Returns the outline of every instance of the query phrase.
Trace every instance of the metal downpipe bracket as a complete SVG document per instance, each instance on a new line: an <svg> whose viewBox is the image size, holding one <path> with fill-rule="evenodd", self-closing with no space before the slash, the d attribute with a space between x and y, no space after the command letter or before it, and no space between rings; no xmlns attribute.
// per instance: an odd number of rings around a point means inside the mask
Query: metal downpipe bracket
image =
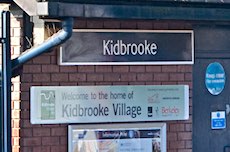
<svg viewBox="0 0 230 152"><path fill-rule="evenodd" d="M49 51L54 47L59 45L63 43L72 36L73 22L73 18L65 18L62 22L62 28L60 31L53 35L41 44L37 46L35 46L29 49L24 52L18 57L12 60L12 72L15 73L16 70L25 63L34 58L40 55ZM16 77L18 74L14 74Z"/></svg>

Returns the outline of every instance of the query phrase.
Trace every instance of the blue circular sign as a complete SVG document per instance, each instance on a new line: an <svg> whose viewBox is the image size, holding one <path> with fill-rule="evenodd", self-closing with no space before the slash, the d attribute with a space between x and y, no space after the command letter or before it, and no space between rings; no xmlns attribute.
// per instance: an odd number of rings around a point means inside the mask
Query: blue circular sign
<svg viewBox="0 0 230 152"><path fill-rule="evenodd" d="M223 91L225 84L226 79L225 72L223 67L220 63L216 62L212 63L210 63L207 68L206 71L205 77L205 81L206 87L211 94L214 95L218 95Z"/></svg>

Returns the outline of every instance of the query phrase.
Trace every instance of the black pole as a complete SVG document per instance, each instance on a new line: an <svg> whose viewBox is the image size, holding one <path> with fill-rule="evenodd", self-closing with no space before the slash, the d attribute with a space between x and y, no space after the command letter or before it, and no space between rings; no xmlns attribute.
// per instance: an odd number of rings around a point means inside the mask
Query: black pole
<svg viewBox="0 0 230 152"><path fill-rule="evenodd" d="M2 60L2 88L1 95L3 110L3 152L12 152L12 145L11 116L11 62L10 35L10 12L6 11L3 11L2 14Z"/></svg>

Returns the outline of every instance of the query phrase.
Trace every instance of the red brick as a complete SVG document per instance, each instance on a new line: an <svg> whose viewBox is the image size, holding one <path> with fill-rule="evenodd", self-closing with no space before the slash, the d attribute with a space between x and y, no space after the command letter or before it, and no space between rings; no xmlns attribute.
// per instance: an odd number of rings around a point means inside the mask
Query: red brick
<svg viewBox="0 0 230 152"><path fill-rule="evenodd" d="M87 81L103 81L103 74L98 74L95 73L91 74L87 74Z"/></svg>
<svg viewBox="0 0 230 152"><path fill-rule="evenodd" d="M28 137L32 137L32 129L30 128L21 128L20 131L20 137L23 138Z"/></svg>
<svg viewBox="0 0 230 152"><path fill-rule="evenodd" d="M167 134L167 140L170 141L176 141L177 139L177 133L173 132L175 133L169 132Z"/></svg>
<svg viewBox="0 0 230 152"><path fill-rule="evenodd" d="M192 152L192 149L178 149L178 152Z"/></svg>
<svg viewBox="0 0 230 152"><path fill-rule="evenodd" d="M60 72L66 72L73 73L78 71L77 68L77 66L60 66Z"/></svg>
<svg viewBox="0 0 230 152"><path fill-rule="evenodd" d="M78 66L78 72L82 72L87 73L95 72L95 67L93 66Z"/></svg>
<svg viewBox="0 0 230 152"><path fill-rule="evenodd" d="M20 122L20 126L24 128L27 128L32 127L32 123L31 125L30 120L26 119L28 120L24 119L21 119Z"/></svg>
<svg viewBox="0 0 230 152"><path fill-rule="evenodd" d="M78 81L83 82L81 81L86 81L86 74L80 73L77 73L73 74L69 74L69 81L78 82Z"/></svg>
<svg viewBox="0 0 230 152"><path fill-rule="evenodd" d="M184 81L184 74L182 73L171 73L170 76L170 80L173 81Z"/></svg>
<svg viewBox="0 0 230 152"><path fill-rule="evenodd" d="M67 128L65 127L61 127L63 128L51 128L51 136L67 136Z"/></svg>
<svg viewBox="0 0 230 152"><path fill-rule="evenodd" d="M30 92L21 92L21 100L29 100L30 94Z"/></svg>
<svg viewBox="0 0 230 152"><path fill-rule="evenodd" d="M143 73L139 74L138 72L137 77L137 81L152 81L153 79L153 74L149 73Z"/></svg>
<svg viewBox="0 0 230 152"><path fill-rule="evenodd" d="M20 146L20 152L33 152L33 147L26 147Z"/></svg>
<svg viewBox="0 0 230 152"><path fill-rule="evenodd" d="M37 75L33 75L33 81L36 82L50 82L50 74L35 74Z"/></svg>
<svg viewBox="0 0 230 152"><path fill-rule="evenodd" d="M50 64L51 63L50 56L46 56L42 55L44 56L39 56L33 59L33 63L38 64Z"/></svg>
<svg viewBox="0 0 230 152"><path fill-rule="evenodd" d="M74 28L77 29L86 28L87 24L86 25L86 20L84 19L77 19L77 24L74 24Z"/></svg>
<svg viewBox="0 0 230 152"><path fill-rule="evenodd" d="M41 138L39 137L31 137L27 138L23 138L19 141L21 141L20 145L23 146L37 146L41 145Z"/></svg>
<svg viewBox="0 0 230 152"><path fill-rule="evenodd" d="M161 72L161 66L146 66L146 72Z"/></svg>
<svg viewBox="0 0 230 152"><path fill-rule="evenodd" d="M185 124L185 131L191 132L192 130L192 124Z"/></svg>
<svg viewBox="0 0 230 152"><path fill-rule="evenodd" d="M41 66L39 65L27 65L27 64L23 66L23 72L26 73L40 73L41 71Z"/></svg>
<svg viewBox="0 0 230 152"><path fill-rule="evenodd" d="M113 72L118 73L125 73L129 71L129 66L113 66Z"/></svg>
<svg viewBox="0 0 230 152"><path fill-rule="evenodd" d="M66 136L61 136L60 139L61 145L67 145L68 143L68 137Z"/></svg>
<svg viewBox="0 0 230 152"><path fill-rule="evenodd" d="M184 22L180 21L175 21L177 22L173 22L169 24L169 29L174 29L179 30L180 29L184 29Z"/></svg>
<svg viewBox="0 0 230 152"><path fill-rule="evenodd" d="M58 82L65 82L70 80L67 78L69 78L68 74L63 74L59 73L57 74L51 74L51 81Z"/></svg>
<svg viewBox="0 0 230 152"><path fill-rule="evenodd" d="M51 73L55 72L59 72L59 66L57 65L42 65L42 72Z"/></svg>
<svg viewBox="0 0 230 152"><path fill-rule="evenodd" d="M104 28L109 29L116 29L120 28L120 23L121 25L120 21L112 20L108 20L104 21Z"/></svg>
<svg viewBox="0 0 230 152"><path fill-rule="evenodd" d="M168 81L169 79L169 74L167 73L154 73L154 80L157 81Z"/></svg>
<svg viewBox="0 0 230 152"><path fill-rule="evenodd" d="M185 144L185 148L192 149L192 141L190 140L191 141L186 141Z"/></svg>
<svg viewBox="0 0 230 152"><path fill-rule="evenodd" d="M30 117L30 112L25 110L24 111L20 111L20 118L23 119L29 119Z"/></svg>
<svg viewBox="0 0 230 152"><path fill-rule="evenodd" d="M94 29L103 28L103 21L93 20L87 20L87 28L93 28Z"/></svg>
<svg viewBox="0 0 230 152"><path fill-rule="evenodd" d="M23 74L21 80L23 82L32 82L32 75L30 74Z"/></svg>
<svg viewBox="0 0 230 152"><path fill-rule="evenodd" d="M169 24L166 22L158 21L160 22L154 22L153 27L155 28L153 29L160 30L164 29L165 30L169 28Z"/></svg>
<svg viewBox="0 0 230 152"><path fill-rule="evenodd" d="M67 146L51 146L51 152L67 152Z"/></svg>
<svg viewBox="0 0 230 152"><path fill-rule="evenodd" d="M109 74L104 74L104 81L120 81L120 74L112 73L107 73Z"/></svg>
<svg viewBox="0 0 230 152"><path fill-rule="evenodd" d="M126 74L121 74L121 81L129 81L127 82L133 81L137 81L137 74L135 73L124 73Z"/></svg>
<svg viewBox="0 0 230 152"><path fill-rule="evenodd" d="M177 123L178 124L170 124L169 127L171 132L178 132L185 131L185 124L181 124Z"/></svg>
<svg viewBox="0 0 230 152"><path fill-rule="evenodd" d="M26 110L30 109L30 105L29 101L22 101L24 102L20 102L21 109Z"/></svg>
<svg viewBox="0 0 230 152"><path fill-rule="evenodd" d="M130 66L130 72L145 72L145 66Z"/></svg>
<svg viewBox="0 0 230 152"><path fill-rule="evenodd" d="M178 140L191 140L192 138L192 133L190 132L179 132L178 135Z"/></svg>
<svg viewBox="0 0 230 152"><path fill-rule="evenodd" d="M96 66L95 70L96 68L96 72L98 72L103 73L101 72L105 73L112 72L112 66L108 66L104 65L105 66Z"/></svg>
<svg viewBox="0 0 230 152"><path fill-rule="evenodd" d="M141 21L137 22L137 28L140 29L149 30L153 29L153 25L152 21Z"/></svg>
<svg viewBox="0 0 230 152"><path fill-rule="evenodd" d="M42 84L40 82L32 83L24 83L24 82L20 84L20 87L21 91L30 91L30 87L33 86L39 86Z"/></svg>
<svg viewBox="0 0 230 152"><path fill-rule="evenodd" d="M180 72L184 72L191 73L192 71L192 66L187 66L189 65L185 66L187 65L182 66L184 65L181 65L177 66L177 71Z"/></svg>
<svg viewBox="0 0 230 152"><path fill-rule="evenodd" d="M37 146L39 147L35 146L37 147L33 147L33 152L50 152L50 146Z"/></svg>
<svg viewBox="0 0 230 152"><path fill-rule="evenodd" d="M177 72L177 66L162 66L162 72Z"/></svg>
<svg viewBox="0 0 230 152"><path fill-rule="evenodd" d="M59 64L59 62L57 60L57 56L50 56L50 63L53 64Z"/></svg>
<svg viewBox="0 0 230 152"><path fill-rule="evenodd" d="M43 137L42 140L42 145L49 145L50 146L55 145L59 145L60 144L59 137Z"/></svg>
<svg viewBox="0 0 230 152"><path fill-rule="evenodd" d="M51 132L50 134L50 128L33 128L33 135L34 137L38 136L42 136L42 137L46 136L50 136Z"/></svg>
<svg viewBox="0 0 230 152"><path fill-rule="evenodd" d="M185 141L178 141L174 140L176 141L170 141L169 144L169 148L172 149L180 149L185 148Z"/></svg>
<svg viewBox="0 0 230 152"><path fill-rule="evenodd" d="M192 73L186 73L185 76L185 81L192 81Z"/></svg>
<svg viewBox="0 0 230 152"><path fill-rule="evenodd" d="M129 21L131 20L127 21L129 20L123 20L121 23L121 28L124 29L137 29L137 25L136 21Z"/></svg>

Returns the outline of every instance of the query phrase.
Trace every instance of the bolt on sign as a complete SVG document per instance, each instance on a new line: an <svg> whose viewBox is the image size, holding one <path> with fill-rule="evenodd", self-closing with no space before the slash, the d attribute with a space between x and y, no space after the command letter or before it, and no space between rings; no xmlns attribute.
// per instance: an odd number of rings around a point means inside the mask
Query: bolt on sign
<svg viewBox="0 0 230 152"><path fill-rule="evenodd" d="M123 122L154 121L177 120L187 120L189 117L189 89L187 85L167 85L151 86L153 85L145 86L134 86L128 85L130 86L55 86L57 87L37 86L31 87L31 123L36 124L74 123L85 123L108 122Z"/></svg>
<svg viewBox="0 0 230 152"><path fill-rule="evenodd" d="M135 64L193 64L194 60L194 45L193 30L163 30L159 31L147 30L92 30L88 29L86 30L74 30L72 37L65 43L60 47L59 61L61 65L104 65L108 64L112 65Z"/></svg>

